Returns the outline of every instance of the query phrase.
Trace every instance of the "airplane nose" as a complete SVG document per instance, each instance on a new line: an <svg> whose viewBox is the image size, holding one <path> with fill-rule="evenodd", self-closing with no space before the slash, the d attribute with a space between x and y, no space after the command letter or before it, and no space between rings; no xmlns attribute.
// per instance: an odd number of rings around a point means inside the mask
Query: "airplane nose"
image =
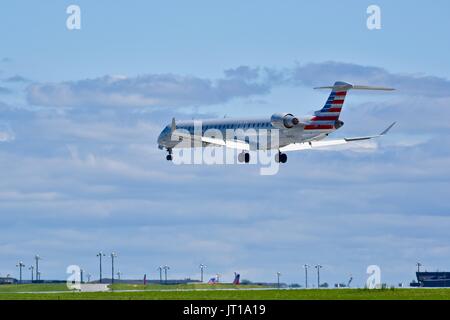
<svg viewBox="0 0 450 320"><path fill-rule="evenodd" d="M167 145L170 141L169 134L165 131L167 130L163 130L159 135L157 141L158 145L164 147L168 146Z"/></svg>
<svg viewBox="0 0 450 320"><path fill-rule="evenodd" d="M163 139L163 132L161 132L158 137L157 141L158 145L162 145Z"/></svg>

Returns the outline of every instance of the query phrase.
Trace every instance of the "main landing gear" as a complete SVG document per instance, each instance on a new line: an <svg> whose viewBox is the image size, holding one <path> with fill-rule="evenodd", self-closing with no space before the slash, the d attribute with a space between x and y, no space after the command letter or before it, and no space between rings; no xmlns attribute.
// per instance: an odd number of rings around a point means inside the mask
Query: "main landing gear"
<svg viewBox="0 0 450 320"><path fill-rule="evenodd" d="M286 163L287 161L287 155L285 153L277 152L279 153L275 155L275 161L278 163Z"/></svg>
<svg viewBox="0 0 450 320"><path fill-rule="evenodd" d="M168 161L172 161L173 160L172 153L172 149L168 148L167 150L168 154L166 157L167 162Z"/></svg>
<svg viewBox="0 0 450 320"><path fill-rule="evenodd" d="M242 162L249 163L250 161L250 154L246 152L243 152L239 153L238 158L238 160L241 164Z"/></svg>
<svg viewBox="0 0 450 320"><path fill-rule="evenodd" d="M250 154L246 152L242 152L238 154L238 161L241 163L249 163L250 161ZM278 163L286 163L287 161L287 156L285 153L279 152L275 155L275 161Z"/></svg>

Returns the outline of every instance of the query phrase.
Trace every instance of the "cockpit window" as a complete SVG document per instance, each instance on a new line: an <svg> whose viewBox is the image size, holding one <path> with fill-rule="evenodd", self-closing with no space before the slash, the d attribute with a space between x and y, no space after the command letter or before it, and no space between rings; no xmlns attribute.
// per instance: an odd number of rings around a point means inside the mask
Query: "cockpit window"
<svg viewBox="0 0 450 320"><path fill-rule="evenodd" d="M167 133L170 132L171 128L168 124L163 130L163 133Z"/></svg>

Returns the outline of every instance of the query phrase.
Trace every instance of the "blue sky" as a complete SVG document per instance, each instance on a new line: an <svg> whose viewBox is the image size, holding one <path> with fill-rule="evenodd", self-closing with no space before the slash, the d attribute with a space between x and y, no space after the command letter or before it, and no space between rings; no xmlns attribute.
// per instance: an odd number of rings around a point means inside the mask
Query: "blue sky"
<svg viewBox="0 0 450 320"><path fill-rule="evenodd" d="M382 280L390 283L407 282L414 278L414 264L418 259L430 270L450 268L449 203L450 67L448 63L450 44L446 39L450 24L446 16L450 6L447 1L435 1L432 7L424 1L348 1L344 4L331 1L304 2L294 1L160 1L43 1L39 2L13 1L3 2L0 12L2 48L0 56L0 274L17 274L17 260L30 264L35 253L42 255L43 278L63 278L68 264L78 264L97 277L96 251L118 251L117 265L126 277L157 276L156 266L169 263L172 277L199 277L198 264L208 264L207 275L219 272L231 281L233 270L252 280L272 281L279 270L284 281L303 283L303 263L324 265L322 280L332 283L346 281L351 273L357 286L364 284L366 266L377 263L382 269ZM164 160L165 155L156 148L156 136L174 114L177 118L267 115L283 111L303 115L322 106L328 92L312 91L315 85L327 85L336 80L397 87L394 93L350 93L342 117L345 125L335 136L377 133L393 120L399 123L385 139L346 150L294 153L277 176L264 177L255 166L174 166ZM366 28L366 7L372 3L381 6L382 29L370 31ZM65 27L67 5L74 3L81 7L81 30L69 31Z"/></svg>

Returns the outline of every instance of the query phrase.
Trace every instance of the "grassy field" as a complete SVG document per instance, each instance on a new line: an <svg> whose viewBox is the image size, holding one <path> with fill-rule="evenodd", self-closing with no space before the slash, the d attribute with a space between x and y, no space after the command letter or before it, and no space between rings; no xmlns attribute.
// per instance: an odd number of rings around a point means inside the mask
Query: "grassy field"
<svg viewBox="0 0 450 320"><path fill-rule="evenodd" d="M65 283L58 283L56 284L29 284L7 285L0 285L0 293L7 293L28 292L39 292L62 291L69 291ZM0 296L1 300L2 296Z"/></svg>
<svg viewBox="0 0 450 320"><path fill-rule="evenodd" d="M130 285L114 285L115 290L139 290L143 289L147 291L129 292L103 292L89 293L69 292L47 293L17 293L25 291L33 292L54 290L59 291L67 290L64 285L38 285L34 288L30 285L0 286L0 300L11 299L39 299L62 300L83 299L94 300L98 299L105 300L185 300L291 300L417 300L450 300L450 289L392 289L376 290L354 289L342 289L320 290L315 289L303 290L278 290L274 289L264 290L242 290L249 287L240 286L240 290L225 290L233 286L228 285L216 286L214 290L207 291L199 290L210 286L200 284L196 285L186 285L168 286L150 285L146 287ZM165 289L177 289L173 291L160 291ZM193 289L190 291L183 291L179 289Z"/></svg>
<svg viewBox="0 0 450 320"><path fill-rule="evenodd" d="M203 283L193 283L191 284L168 285L160 284L151 284L145 286L141 284L140 285L124 284L116 284L108 286L114 290L171 290L175 289L186 290L206 289L210 290L229 289L237 289L260 288L270 288L266 286L256 285L244 285L220 284L216 284L212 285Z"/></svg>
<svg viewBox="0 0 450 320"><path fill-rule="evenodd" d="M148 285L136 284L119 284L109 285L108 287L113 290L121 290L119 291L128 290L132 291L141 290L151 291L158 290L199 290L206 289L210 290L231 289L265 288L269 288L267 286L253 285L238 286L230 284L217 284L213 285L198 283L191 284L180 284L174 285L152 284ZM27 284L5 285L0 285L0 293L15 293L38 292L48 292L53 291L62 292L66 292L70 291L67 287L65 283L60 283L56 284Z"/></svg>

